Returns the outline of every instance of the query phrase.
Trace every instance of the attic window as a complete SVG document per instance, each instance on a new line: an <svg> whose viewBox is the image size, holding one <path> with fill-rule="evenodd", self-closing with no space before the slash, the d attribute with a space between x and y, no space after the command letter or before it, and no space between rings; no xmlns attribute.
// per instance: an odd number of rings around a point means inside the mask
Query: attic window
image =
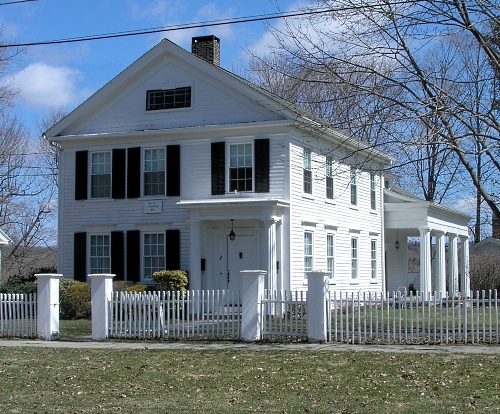
<svg viewBox="0 0 500 414"><path fill-rule="evenodd" d="M165 90L151 90L147 91L147 97L146 110L159 110L164 109L185 108L191 106L191 87L184 87Z"/></svg>

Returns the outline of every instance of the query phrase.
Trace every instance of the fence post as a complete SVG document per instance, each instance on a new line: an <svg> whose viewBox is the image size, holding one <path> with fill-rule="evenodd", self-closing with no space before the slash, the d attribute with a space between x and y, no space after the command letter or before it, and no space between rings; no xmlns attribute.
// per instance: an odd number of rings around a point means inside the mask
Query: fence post
<svg viewBox="0 0 500 414"><path fill-rule="evenodd" d="M242 340L249 342L261 340L262 330L262 324L260 300L261 300L264 290L264 279L267 272L263 270L247 270L239 272L242 276Z"/></svg>
<svg viewBox="0 0 500 414"><path fill-rule="evenodd" d="M328 272L322 271L310 271L312 272L307 272L308 284L306 318L307 316L307 333L309 342L325 342L327 339L327 310L326 301L328 296L329 288Z"/></svg>
<svg viewBox="0 0 500 414"><path fill-rule="evenodd" d="M92 339L97 340L102 340L107 338L109 334L110 318L108 303L112 300L113 290L113 282L114 274L91 274L89 277L91 281L91 301L92 323Z"/></svg>
<svg viewBox="0 0 500 414"><path fill-rule="evenodd" d="M50 341L59 339L59 320L60 314L59 291L59 279L64 276L60 274L35 274L37 281L37 334L39 339L48 340Z"/></svg>

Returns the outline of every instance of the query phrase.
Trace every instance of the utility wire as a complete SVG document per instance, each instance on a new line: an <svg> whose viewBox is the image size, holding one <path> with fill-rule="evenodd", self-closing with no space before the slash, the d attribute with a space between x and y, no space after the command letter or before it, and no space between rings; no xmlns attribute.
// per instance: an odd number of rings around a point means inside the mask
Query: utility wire
<svg viewBox="0 0 500 414"><path fill-rule="evenodd" d="M13 1L2 3L0 3L0 6L3 6L16 4L30 2L34 2L39 0L16 0L18 1Z"/></svg>
<svg viewBox="0 0 500 414"><path fill-rule="evenodd" d="M81 42L116 38L166 32L199 28L212 27L243 23L274 20L285 18L299 17L318 14L339 12L342 11L357 10L367 7L367 5L357 5L359 6L343 7L336 9L332 8L312 10L297 10L289 12L259 15L228 19L173 25L161 27L128 31L70 38L64 39L32 42L9 44L1 44L0 48L17 47L26 47ZM412 3L419 0L400 0L392 4L405 4ZM37 1L35 0L22 0L25 1Z"/></svg>

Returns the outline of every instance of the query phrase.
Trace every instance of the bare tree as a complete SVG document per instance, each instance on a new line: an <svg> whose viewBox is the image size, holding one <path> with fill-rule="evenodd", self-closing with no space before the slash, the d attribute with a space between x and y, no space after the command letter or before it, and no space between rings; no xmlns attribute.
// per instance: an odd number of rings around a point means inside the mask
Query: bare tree
<svg viewBox="0 0 500 414"><path fill-rule="evenodd" d="M458 183L470 183L466 190L473 188L495 215L500 216L500 197L495 191L500 175L500 125L497 121L495 75L500 67L499 53L491 39L491 22L498 22L500 7L497 1L436 1L378 0L368 1L346 0L321 0L313 2L312 9L329 10L325 13L311 15L307 23L291 21L281 30L273 29L277 44L272 50L273 56L257 62L257 70L274 67L278 73L271 76L257 72L263 86L269 87L266 82L280 81L294 87L280 86L276 91L301 92L301 81L306 89L314 89L315 82L321 85L316 88L331 91L330 86L346 92L341 96L341 91L331 94L330 106L335 106L330 120L357 137L368 140L402 160L397 167L403 171L413 170L420 179L425 198L432 201L442 201ZM300 105L304 93L296 95L295 101ZM488 181L484 178L485 165L488 171ZM314 106L307 104L305 108L314 110Z"/></svg>

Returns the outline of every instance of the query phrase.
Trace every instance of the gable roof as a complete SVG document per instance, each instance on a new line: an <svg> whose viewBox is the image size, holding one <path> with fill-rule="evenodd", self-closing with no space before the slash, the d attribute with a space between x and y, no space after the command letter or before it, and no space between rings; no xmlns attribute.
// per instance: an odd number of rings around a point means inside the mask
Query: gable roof
<svg viewBox="0 0 500 414"><path fill-rule="evenodd" d="M500 252L500 239L497 239L493 237L488 237L477 243L471 246L470 249L471 252L495 251Z"/></svg>
<svg viewBox="0 0 500 414"><path fill-rule="evenodd" d="M5 245L9 244L12 240L9 238L7 234L0 229L0 245Z"/></svg>
<svg viewBox="0 0 500 414"><path fill-rule="evenodd" d="M108 101L140 75L151 65L169 55L196 68L208 76L216 78L226 86L241 93L260 106L275 114L284 121L297 128L310 132L320 133L323 137L341 143L351 150L360 151L368 158L377 158L385 164L390 164L395 160L386 154L349 135L342 131L333 127L325 121L270 92L218 66L213 65L185 50L167 39L163 39L156 45L96 92L65 117L45 132L44 136L50 140L58 141L58 137L72 135L68 132L73 125L95 113Z"/></svg>

